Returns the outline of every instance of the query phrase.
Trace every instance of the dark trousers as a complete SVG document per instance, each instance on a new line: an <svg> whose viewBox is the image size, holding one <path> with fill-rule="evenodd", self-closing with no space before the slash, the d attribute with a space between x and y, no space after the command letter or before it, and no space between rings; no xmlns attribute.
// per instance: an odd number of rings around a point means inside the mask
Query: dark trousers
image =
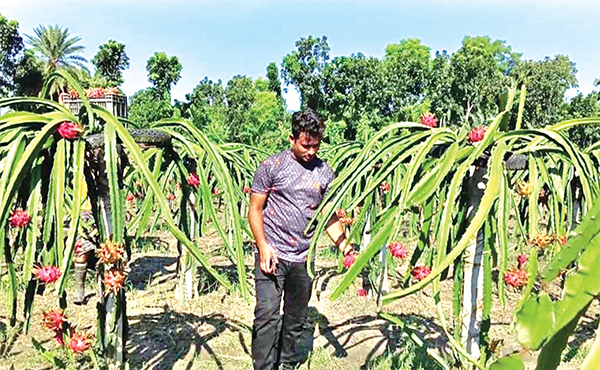
<svg viewBox="0 0 600 370"><path fill-rule="evenodd" d="M311 280L307 273L306 263L296 263L280 260L276 270L273 274L265 274L260 268L260 259L257 252L255 265L256 287L256 304L252 340L252 353L254 370L274 370L280 363L296 364L302 359L298 346L298 342L301 335L308 311L308 304L311 293ZM280 309L282 294L284 299L283 316L280 315Z"/></svg>

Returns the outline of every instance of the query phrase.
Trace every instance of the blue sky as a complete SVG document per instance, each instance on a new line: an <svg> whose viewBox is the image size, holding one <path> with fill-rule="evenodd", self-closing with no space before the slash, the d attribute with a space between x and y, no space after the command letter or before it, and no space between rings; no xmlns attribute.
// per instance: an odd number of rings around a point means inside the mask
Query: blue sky
<svg viewBox="0 0 600 370"><path fill-rule="evenodd" d="M343 1L339 0L301 1L297 0L197 1L173 0L169 1L63 0L32 1L24 0L0 0L0 15L19 21L21 34L32 34L33 28L39 25L58 24L68 28L72 35L80 35L86 48L84 56L89 60L94 56L99 46L112 38L126 45L126 51L131 60L131 66L124 74L123 90L129 95L150 85L147 80L146 61L156 50L178 57L183 66L182 78L172 91L173 97L181 100L206 76L215 81L221 79L224 83L237 74L255 78L265 76L267 63L274 62L280 64L283 56L294 49L294 44L300 37L327 35L332 57L360 52L380 58L386 45L410 37L420 38L434 52L438 50L457 51L465 35L474 36L488 35L493 39L503 40L526 59L539 59L565 53L577 65L579 86L570 96L579 91L587 94L594 89L593 81L600 76L600 33L599 28L600 0L536 1L532 0L478 1L473 0L377 1ZM298 109L298 95L291 86L287 98L289 109Z"/></svg>

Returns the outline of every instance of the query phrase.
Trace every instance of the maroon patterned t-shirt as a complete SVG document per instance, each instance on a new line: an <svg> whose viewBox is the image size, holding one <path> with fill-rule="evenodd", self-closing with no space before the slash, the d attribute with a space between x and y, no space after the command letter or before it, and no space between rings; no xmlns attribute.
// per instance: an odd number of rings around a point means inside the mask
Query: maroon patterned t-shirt
<svg viewBox="0 0 600 370"><path fill-rule="evenodd" d="M334 177L332 169L323 161L316 157L305 165L297 162L290 149L267 158L259 167L254 176L254 180L251 190L255 193L267 195L266 207L263 212L265 239L268 243L277 250L278 258L292 262L306 262L309 245L314 232L314 228L304 236L304 230L313 216Z"/></svg>

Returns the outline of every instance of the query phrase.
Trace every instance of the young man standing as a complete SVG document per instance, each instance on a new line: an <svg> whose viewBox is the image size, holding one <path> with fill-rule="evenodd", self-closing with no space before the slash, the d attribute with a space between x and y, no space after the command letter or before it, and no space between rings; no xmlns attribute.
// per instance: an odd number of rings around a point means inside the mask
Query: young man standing
<svg viewBox="0 0 600 370"><path fill-rule="evenodd" d="M324 128L323 121L311 109L296 112L292 117L291 149L272 156L261 164L255 173L249 209L249 223L258 248L256 259L256 303L252 342L252 356L255 370L293 369L300 363L298 343L308 311L312 285L311 280L307 273L307 257L309 245L314 232L314 226L306 236L304 231L322 200L334 176L330 167L317 156ZM347 243L342 225L335 214L327 223L326 232L344 254L354 253L352 246ZM284 301L283 316L279 316L282 296Z"/></svg>

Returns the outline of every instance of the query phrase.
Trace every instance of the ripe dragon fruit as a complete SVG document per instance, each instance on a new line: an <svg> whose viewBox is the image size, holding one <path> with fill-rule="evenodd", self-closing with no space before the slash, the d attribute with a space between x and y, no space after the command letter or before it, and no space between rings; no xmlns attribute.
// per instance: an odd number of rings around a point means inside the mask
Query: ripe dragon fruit
<svg viewBox="0 0 600 370"><path fill-rule="evenodd" d="M387 194L390 190L391 186L390 185L387 181L385 181L381 183L379 187L381 191L385 194Z"/></svg>
<svg viewBox="0 0 600 370"><path fill-rule="evenodd" d="M350 268L354 263L355 262L355 258L353 254L350 254L346 255L343 262L343 266L346 268Z"/></svg>
<svg viewBox="0 0 600 370"><path fill-rule="evenodd" d="M68 348L72 350L75 353L82 353L87 350L90 346L90 342L88 336L84 333L74 333L69 340L68 344Z"/></svg>
<svg viewBox="0 0 600 370"><path fill-rule="evenodd" d="M422 124L428 127L432 128L436 127L438 122L434 114L430 113L424 113L420 118Z"/></svg>
<svg viewBox="0 0 600 370"><path fill-rule="evenodd" d="M33 271L34 274L39 281L45 284L50 283L56 282L61 275L61 272L58 267L54 266L41 266L38 268L34 268Z"/></svg>
<svg viewBox="0 0 600 370"><path fill-rule="evenodd" d="M198 176L194 173L190 173L187 179L187 184L195 188L198 188L200 183L199 180Z"/></svg>
<svg viewBox="0 0 600 370"><path fill-rule="evenodd" d="M391 254L393 257L403 259L407 257L408 253L405 246L401 243L396 241L397 242L393 242L388 245L388 249L389 249Z"/></svg>
<svg viewBox="0 0 600 370"><path fill-rule="evenodd" d="M28 212L20 208L18 208L14 210L9 218L9 222L11 227L16 228L26 228L29 223L31 219L30 214L29 216Z"/></svg>
<svg viewBox="0 0 600 370"><path fill-rule="evenodd" d="M364 289L357 289L357 295L363 297L367 296L367 291Z"/></svg>
<svg viewBox="0 0 600 370"><path fill-rule="evenodd" d="M134 196L133 194L129 193L126 198L127 202L133 202L135 197Z"/></svg>
<svg viewBox="0 0 600 370"><path fill-rule="evenodd" d="M475 128L469 133L467 137L467 141L472 144L482 141L485 135L486 129L485 127L478 127L480 128Z"/></svg>
<svg viewBox="0 0 600 370"><path fill-rule="evenodd" d="M57 130L60 136L66 139L74 139L80 136L84 132L84 128L76 123L69 121L63 121L59 126Z"/></svg>
<svg viewBox="0 0 600 370"><path fill-rule="evenodd" d="M420 281L427 277L431 272L431 271L428 266L420 265L419 266L415 266L411 271L411 275L417 279L419 281Z"/></svg>
<svg viewBox="0 0 600 370"><path fill-rule="evenodd" d="M504 275L504 279L505 283L516 288L522 287L522 286L526 285L528 280L528 276L527 272L521 269L515 270L508 270Z"/></svg>
<svg viewBox="0 0 600 370"><path fill-rule="evenodd" d="M86 90L85 92L87 97L90 98L100 98L104 97L104 89L99 87L97 88L91 88Z"/></svg>
<svg viewBox="0 0 600 370"><path fill-rule="evenodd" d="M63 323L67 322L66 317L61 310L51 310L43 313L43 322L45 327L50 330L57 332L61 332L63 329ZM62 340L62 334L61 337Z"/></svg>

